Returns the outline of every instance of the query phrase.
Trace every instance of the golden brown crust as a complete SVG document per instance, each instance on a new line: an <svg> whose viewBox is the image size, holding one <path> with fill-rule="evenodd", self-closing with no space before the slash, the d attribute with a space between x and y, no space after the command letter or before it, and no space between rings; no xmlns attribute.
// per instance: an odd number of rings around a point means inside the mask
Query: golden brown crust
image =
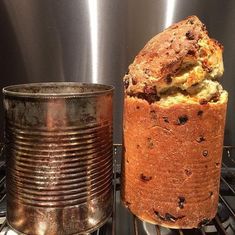
<svg viewBox="0 0 235 235"><path fill-rule="evenodd" d="M173 85L185 89L207 77L212 77L221 76L223 71L222 50L222 46L215 40L209 38L205 25L195 16L191 16L177 23L152 38L139 53L135 58L134 62L129 67L129 72L124 78L125 85L127 94L136 96L142 93L149 94L155 94L160 95L160 92L164 91ZM174 77L182 74L182 68L183 72L192 70L187 80L182 82L186 84L180 84L182 81L178 83ZM200 76L198 76L198 71L193 70L197 65L200 69Z"/></svg>
<svg viewBox="0 0 235 235"><path fill-rule="evenodd" d="M131 97L125 97L124 110L124 153L122 175L122 199L124 203L137 217L148 222L174 228L191 228L198 227L207 220L211 220L216 214L217 208L223 139L226 110L226 103L219 104L215 103L209 103L204 105L184 103L167 107L162 107L155 103L151 104L144 100Z"/></svg>

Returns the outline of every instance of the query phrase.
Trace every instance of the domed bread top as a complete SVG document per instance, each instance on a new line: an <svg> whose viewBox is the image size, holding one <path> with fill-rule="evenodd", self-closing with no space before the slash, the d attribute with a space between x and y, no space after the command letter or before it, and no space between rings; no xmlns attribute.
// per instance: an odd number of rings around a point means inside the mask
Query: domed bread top
<svg viewBox="0 0 235 235"><path fill-rule="evenodd" d="M182 92L186 95L191 95L190 91L191 87L196 86L205 80L213 80L221 76L222 76L224 70L223 65L223 60L222 55L223 49L222 45L213 39L209 38L205 25L195 16L191 16L166 29L151 39L139 53L135 58L133 63L129 67L129 72L125 75L124 80L125 90L127 95L134 96L141 98L146 98L154 102L159 100L161 96L170 91L170 93ZM213 94L208 96L212 98Z"/></svg>

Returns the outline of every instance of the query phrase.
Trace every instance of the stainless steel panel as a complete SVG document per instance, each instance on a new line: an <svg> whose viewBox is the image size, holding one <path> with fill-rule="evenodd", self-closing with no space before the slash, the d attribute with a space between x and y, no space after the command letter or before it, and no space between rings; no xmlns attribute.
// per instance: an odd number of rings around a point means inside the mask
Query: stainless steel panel
<svg viewBox="0 0 235 235"><path fill-rule="evenodd" d="M116 89L115 102L115 124L114 129L116 142L121 142L122 85L121 79L134 56L144 45L146 41L170 24L192 14L198 15L207 26L211 35L220 41L225 47L224 59L225 63L225 74L222 82L230 95L229 100L227 124L225 135L225 144L235 144L235 114L234 110L235 104L235 78L234 60L235 56L235 0L229 0L224 1L218 0L118 0L49 0L45 1L37 0L1 0L0 5L0 20L1 28L0 59L1 87L16 83L54 81L75 81L100 82L114 85Z"/></svg>

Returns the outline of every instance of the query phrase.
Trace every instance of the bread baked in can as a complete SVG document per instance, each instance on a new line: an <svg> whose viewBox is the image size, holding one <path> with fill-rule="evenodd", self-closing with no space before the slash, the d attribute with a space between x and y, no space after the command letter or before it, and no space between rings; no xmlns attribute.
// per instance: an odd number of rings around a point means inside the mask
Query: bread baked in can
<svg viewBox="0 0 235 235"><path fill-rule="evenodd" d="M222 151L227 102L227 93L222 87L217 80L223 73L222 45L213 39L209 38L205 25L195 16L191 16L167 29L150 40L136 57L124 79L125 96L124 101L124 151L122 165L122 200L132 213L144 221L173 228L193 228L201 226L211 220L216 214L218 201Z"/></svg>

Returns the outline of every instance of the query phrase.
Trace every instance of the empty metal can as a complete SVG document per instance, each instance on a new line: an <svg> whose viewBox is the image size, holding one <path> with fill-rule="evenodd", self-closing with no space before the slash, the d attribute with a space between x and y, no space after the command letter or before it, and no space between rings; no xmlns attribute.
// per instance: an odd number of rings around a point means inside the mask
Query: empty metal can
<svg viewBox="0 0 235 235"><path fill-rule="evenodd" d="M97 84L67 83L40 83L9 86L3 89L4 98L5 122L6 161L7 207L7 222L12 228L21 233L33 235L63 235L83 233L93 231L106 222L112 212L113 197L112 180L112 105L113 87Z"/></svg>

